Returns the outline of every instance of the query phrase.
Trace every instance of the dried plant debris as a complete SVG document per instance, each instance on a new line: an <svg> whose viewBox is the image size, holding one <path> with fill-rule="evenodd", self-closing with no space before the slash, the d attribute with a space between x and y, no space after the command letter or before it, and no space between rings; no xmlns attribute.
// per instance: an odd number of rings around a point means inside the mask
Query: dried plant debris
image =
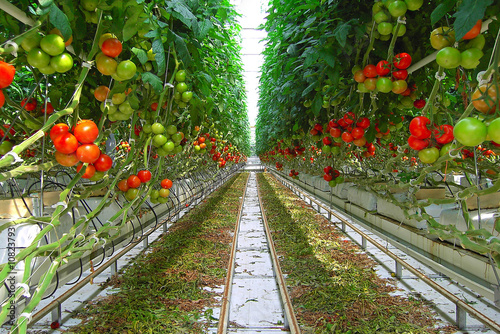
<svg viewBox="0 0 500 334"><path fill-rule="evenodd" d="M289 290L294 308L303 333L442 333L456 331L453 327L438 328L436 319L432 311L423 301L394 294L396 288L393 281L378 277L374 269L377 264L355 244L350 241L325 218L318 214L268 174L259 174L258 179L265 210Z"/></svg>

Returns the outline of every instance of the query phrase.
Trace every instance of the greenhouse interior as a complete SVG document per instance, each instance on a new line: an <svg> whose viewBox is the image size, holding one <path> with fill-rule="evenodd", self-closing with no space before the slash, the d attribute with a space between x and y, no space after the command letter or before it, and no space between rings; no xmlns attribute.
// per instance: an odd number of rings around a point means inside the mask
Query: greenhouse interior
<svg viewBox="0 0 500 334"><path fill-rule="evenodd" d="M343 334L398 333L500 333L500 49L500 0L0 0L0 334L81 333L241 333L326 333Z"/></svg>

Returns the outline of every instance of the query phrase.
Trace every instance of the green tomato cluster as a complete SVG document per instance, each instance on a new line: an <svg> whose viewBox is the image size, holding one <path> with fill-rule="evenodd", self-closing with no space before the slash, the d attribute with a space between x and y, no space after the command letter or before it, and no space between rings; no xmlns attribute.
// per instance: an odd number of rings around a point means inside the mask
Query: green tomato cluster
<svg viewBox="0 0 500 334"><path fill-rule="evenodd" d="M63 38L56 34L50 34L43 37L37 33L23 39L25 40L20 44L27 53L27 62L33 67L38 69L42 74L49 75L56 73L64 73L68 71L72 68L74 63L71 55L65 51L66 46Z"/></svg>

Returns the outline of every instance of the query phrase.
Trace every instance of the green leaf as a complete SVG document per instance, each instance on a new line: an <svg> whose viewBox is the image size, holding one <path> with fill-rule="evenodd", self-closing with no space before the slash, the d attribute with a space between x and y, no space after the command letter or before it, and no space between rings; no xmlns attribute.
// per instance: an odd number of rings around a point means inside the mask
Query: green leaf
<svg viewBox="0 0 500 334"><path fill-rule="evenodd" d="M72 34L72 29L71 29L69 21L66 15L53 3L52 3L50 7L49 16L50 23L55 27L60 30L65 40L69 38Z"/></svg>
<svg viewBox="0 0 500 334"><path fill-rule="evenodd" d="M302 97L304 97L312 91L318 86L318 81L315 80L314 82L310 84L307 88L303 90L302 95Z"/></svg>
<svg viewBox="0 0 500 334"><path fill-rule="evenodd" d="M144 72L141 76L143 82L148 83L152 86L156 93L160 93L162 91L163 87L163 83L160 78L152 73L148 72Z"/></svg>
<svg viewBox="0 0 500 334"><path fill-rule="evenodd" d="M435 8L431 14L431 25L433 25L439 21L442 18L455 6L456 2L456 0L445 0L444 2L440 4Z"/></svg>
<svg viewBox="0 0 500 334"><path fill-rule="evenodd" d="M321 58L325 60L328 65L333 68L334 66L335 68L336 61L335 57L333 55L331 48L324 48L320 50L319 51L318 53Z"/></svg>
<svg viewBox="0 0 500 334"><path fill-rule="evenodd" d="M124 27L123 28L123 41L127 41L135 35L138 31L139 23L138 25L138 20L140 14L141 14L140 10L133 13L133 14L125 23Z"/></svg>
<svg viewBox="0 0 500 334"><path fill-rule="evenodd" d="M155 54L155 59L157 63L158 68L158 72L156 72L160 75L164 75L162 74L165 73L166 67L165 50L161 39L155 39L152 44L152 49Z"/></svg>
<svg viewBox="0 0 500 334"><path fill-rule="evenodd" d="M208 33L213 27L213 26L212 22L208 19L203 20L205 21L200 21L196 26L195 35L196 33L196 38L200 40L204 39Z"/></svg>
<svg viewBox="0 0 500 334"><path fill-rule="evenodd" d="M316 19L316 17L314 16L309 17L303 24L302 27L305 28L311 25Z"/></svg>
<svg viewBox="0 0 500 334"><path fill-rule="evenodd" d="M145 50L134 47L133 47L131 51L136 55L139 60L143 65L149 60L147 54Z"/></svg>
<svg viewBox="0 0 500 334"><path fill-rule="evenodd" d="M315 116L317 116L320 114L323 102L321 94L316 94L312 106L312 110Z"/></svg>
<svg viewBox="0 0 500 334"><path fill-rule="evenodd" d="M194 22L196 22L196 18L191 11L184 3L177 1L170 3L169 6L174 12L172 14L174 17L178 19L190 28L191 28Z"/></svg>
<svg viewBox="0 0 500 334"><path fill-rule="evenodd" d="M191 62L191 57L189 52L185 41L183 38L171 31L170 31L174 37L175 47L176 45L176 50L184 63L187 67Z"/></svg>
<svg viewBox="0 0 500 334"><path fill-rule="evenodd" d="M299 127L298 121L297 123L296 121L293 127L293 131L295 132L298 131Z"/></svg>
<svg viewBox="0 0 500 334"><path fill-rule="evenodd" d="M486 8L492 4L494 0L464 0L456 13L452 16L457 17L454 23L455 37L457 41L461 39L477 22L478 20L483 19Z"/></svg>
<svg viewBox="0 0 500 334"><path fill-rule="evenodd" d="M348 33L349 34L351 26L350 23L352 21L348 21L338 25L333 32L334 35L338 42L341 47L345 47L347 38Z"/></svg>

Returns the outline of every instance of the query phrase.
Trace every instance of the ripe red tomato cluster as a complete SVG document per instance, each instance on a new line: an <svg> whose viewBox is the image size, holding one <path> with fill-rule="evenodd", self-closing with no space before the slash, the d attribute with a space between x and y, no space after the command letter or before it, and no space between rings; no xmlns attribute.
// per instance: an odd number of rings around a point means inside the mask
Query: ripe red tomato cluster
<svg viewBox="0 0 500 334"><path fill-rule="evenodd" d="M283 169L283 165L281 163L277 162L276 163L276 168L279 172L280 171Z"/></svg>
<svg viewBox="0 0 500 334"><path fill-rule="evenodd" d="M408 141L409 146L413 149L419 151L419 158L424 163L433 163L440 157L440 148L444 145L451 143L454 139L453 130L453 126L448 124L438 125L434 124L430 130L429 126L431 123L427 117L423 116L418 116L411 121L409 126L410 134ZM435 145L431 145L434 141Z"/></svg>
<svg viewBox="0 0 500 334"><path fill-rule="evenodd" d="M340 172L332 167L333 166L327 166L323 169L324 173L323 177L325 181L329 182L334 179L335 179L340 176Z"/></svg>
<svg viewBox="0 0 500 334"><path fill-rule="evenodd" d="M293 169L292 168L289 174L289 176L295 179L298 179L299 172L298 172Z"/></svg>
<svg viewBox="0 0 500 334"><path fill-rule="evenodd" d="M101 152L100 148L94 143L99 134L98 126L91 120L82 120L74 127L71 133L67 124L61 123L54 125L50 132L50 136L56 150L55 155L56 161L63 166L70 167L78 164L77 169L78 173L82 167L84 163L88 163L84 174L82 177L88 179L92 177L97 172L107 172L112 166L113 161L109 156Z"/></svg>
<svg viewBox="0 0 500 334"><path fill-rule="evenodd" d="M5 97L3 91L3 89L9 86L12 82L14 78L15 74L16 71L14 66L8 63L1 61L0 62L0 108L4 106L5 101Z"/></svg>
<svg viewBox="0 0 500 334"><path fill-rule="evenodd" d="M406 80L408 76L407 68L411 65L411 56L407 53L399 53L393 57L392 64L385 60L379 61L376 65L370 64L366 65L364 69L360 69L354 73L354 79L358 84L358 90L363 92L374 91L376 90L383 93L387 93L391 92L405 96L410 95L411 91Z"/></svg>
<svg viewBox="0 0 500 334"><path fill-rule="evenodd" d="M119 190L125 193L125 197L129 200L133 200L138 196L139 192L139 188L141 184L149 182L153 176L149 170L141 170L136 174L132 174L127 178L121 180L116 184Z"/></svg>
<svg viewBox="0 0 500 334"><path fill-rule="evenodd" d="M359 147L365 146L367 142L365 136L365 131L370 125L370 120L365 117L360 118L356 120L356 115L352 112L346 112L343 117L337 120L333 119L328 123L327 129L333 138L341 138L345 143L349 143L353 142L353 144Z"/></svg>

